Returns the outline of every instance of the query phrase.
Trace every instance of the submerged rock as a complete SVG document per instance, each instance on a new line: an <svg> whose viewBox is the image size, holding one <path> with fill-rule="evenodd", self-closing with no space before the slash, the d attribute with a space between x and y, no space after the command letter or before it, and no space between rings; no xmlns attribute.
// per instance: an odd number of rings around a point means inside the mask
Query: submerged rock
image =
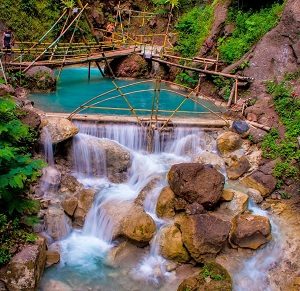
<svg viewBox="0 0 300 291"><path fill-rule="evenodd" d="M225 154L231 152L240 148L242 144L242 140L239 134L229 131L227 131L218 136L217 141L217 147L219 151L221 154Z"/></svg>
<svg viewBox="0 0 300 291"><path fill-rule="evenodd" d="M156 212L158 216L158 217L165 218L171 218L175 216L175 208L174 210L175 204L175 195L169 186L163 188L158 198L158 199L156 207Z"/></svg>
<svg viewBox="0 0 300 291"><path fill-rule="evenodd" d="M190 257L188 252L184 246L182 240L182 236L180 231L175 225L171 225L163 228L161 232L159 241L161 253L163 257L167 259L182 263L186 262L190 260Z"/></svg>
<svg viewBox="0 0 300 291"><path fill-rule="evenodd" d="M195 275L184 280L178 287L177 291L214 291L218 290L227 291L232 291L232 281L230 276L228 272L225 268L218 264L214 262L210 262L205 264L203 268L198 271Z"/></svg>
<svg viewBox="0 0 300 291"><path fill-rule="evenodd" d="M14 256L5 268L0 271L0 279L4 282L9 291L17 291L21 290L32 291L36 290L44 269L46 260L46 244L44 238L39 237L35 244L31 245L26 245L23 250Z"/></svg>
<svg viewBox="0 0 300 291"><path fill-rule="evenodd" d="M52 143L55 144L62 142L71 138L76 135L79 131L79 129L70 121L68 119L55 117L47 117L49 118L43 120L42 122L43 128L45 127L50 135ZM44 143L46 139L45 132L44 130L41 135L41 143Z"/></svg>
<svg viewBox="0 0 300 291"><path fill-rule="evenodd" d="M231 227L231 223L227 221L224 221L221 219L208 214L201 214L197 215L185 216L176 221L182 233L182 239L185 246L192 257L196 262L202 262L207 259L215 257L221 250L225 243L228 237Z"/></svg>
<svg viewBox="0 0 300 291"><path fill-rule="evenodd" d="M271 234L271 225L269 220L267 217L255 215L247 214L243 214L236 217L233 222L233 226L231 230L229 240L232 246L236 246L244 248L256 249L266 243L270 241L272 237Z"/></svg>
<svg viewBox="0 0 300 291"><path fill-rule="evenodd" d="M210 208L214 206L219 200L221 196L225 181L225 177L210 165L204 165L196 163L183 163L181 164L177 164L172 166L168 174L168 178L169 184L171 188L174 192L176 197L184 199L189 205L195 202L201 204L206 208Z"/></svg>

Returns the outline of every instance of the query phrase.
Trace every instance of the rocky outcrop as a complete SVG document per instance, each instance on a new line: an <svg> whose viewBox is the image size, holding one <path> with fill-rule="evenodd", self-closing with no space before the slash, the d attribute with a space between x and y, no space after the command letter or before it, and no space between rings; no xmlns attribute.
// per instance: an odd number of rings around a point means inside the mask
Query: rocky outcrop
<svg viewBox="0 0 300 291"><path fill-rule="evenodd" d="M149 73L149 67L147 61L141 56L137 54L133 54L129 56L121 59L116 59L112 61L110 65L116 77L121 77L140 78L145 78ZM105 68L105 72L110 75L110 72L108 68Z"/></svg>
<svg viewBox="0 0 300 291"><path fill-rule="evenodd" d="M27 82L30 89L36 91L54 91L56 87L56 79L53 70L47 67L43 66L34 66L29 69L25 74L26 82Z"/></svg>
<svg viewBox="0 0 300 291"><path fill-rule="evenodd" d="M208 214L201 214L197 215L185 216L178 220L177 223L182 234L182 239L185 246L192 257L196 262L202 262L207 259L214 257L220 252L226 241L228 237L230 230L231 226L230 222L223 221L223 220Z"/></svg>
<svg viewBox="0 0 300 291"><path fill-rule="evenodd" d="M168 179L170 187L174 192L176 197L185 200L189 205L195 202L202 205L206 208L212 208L219 200L221 196L224 185L225 180L224 176L215 169L210 165L204 165L196 163L184 163L178 164L172 166L168 174Z"/></svg>
<svg viewBox="0 0 300 291"><path fill-rule="evenodd" d="M182 263L189 261L190 257L186 249L183 244L182 240L182 236L180 231L175 225L171 225L163 228L160 235L159 241L160 249L162 256L166 258L167 259Z"/></svg>
<svg viewBox="0 0 300 291"><path fill-rule="evenodd" d="M79 131L77 127L70 121L68 119L55 117L47 117L49 118L43 120L42 123L42 127L46 129L50 135L51 136L51 140L53 144L56 144L69 139L76 135ZM46 140L45 131L43 131L41 135L41 142L42 144Z"/></svg>
<svg viewBox="0 0 300 291"><path fill-rule="evenodd" d="M84 224L85 218L93 203L95 195L95 190L91 189L84 189L79 192L78 196L78 200L76 209L74 213L74 224L77 226L81 226L81 228ZM72 207L74 207L75 202L73 202ZM71 209L67 209L71 211L73 210Z"/></svg>
<svg viewBox="0 0 300 291"><path fill-rule="evenodd" d="M49 235L54 240L59 240L65 237L70 233L71 229L71 219L65 215L64 211L62 208L54 207L56 206L52 206L47 209L45 216L45 224L46 230Z"/></svg>
<svg viewBox="0 0 300 291"><path fill-rule="evenodd" d="M60 259L60 253L56 251L52 251L48 250L46 253L46 267L49 267L55 264L59 263Z"/></svg>
<svg viewBox="0 0 300 291"><path fill-rule="evenodd" d="M225 170L225 163L223 159L219 156L216 154L206 151L205 151L198 155L193 158L193 162L198 163L205 164L209 164L211 165L220 172L226 171Z"/></svg>
<svg viewBox="0 0 300 291"><path fill-rule="evenodd" d="M193 276L186 279L180 284L177 290L178 291L214 291L218 290L227 291L232 291L232 281L230 276L226 269L220 265L214 262L210 262L205 264L203 268Z"/></svg>
<svg viewBox="0 0 300 291"><path fill-rule="evenodd" d="M144 202L148 194L154 190L157 185L157 184L160 179L158 177L154 177L154 178L150 180L150 182L146 184L146 185L140 192L134 202L136 205L143 206L144 204Z"/></svg>
<svg viewBox="0 0 300 291"><path fill-rule="evenodd" d="M33 110L26 108L22 108L22 114L20 118L21 122L27 125L33 129L36 130L38 129L41 123L41 118L39 114Z"/></svg>
<svg viewBox="0 0 300 291"><path fill-rule="evenodd" d="M222 155L229 153L236 150L240 148L242 144L242 140L239 134L230 131L226 131L218 136L217 141L217 147L219 151Z"/></svg>
<svg viewBox="0 0 300 291"><path fill-rule="evenodd" d="M61 204L63 208L67 215L68 214L72 218L78 205L78 198L76 197L65 197L67 198L63 200Z"/></svg>
<svg viewBox="0 0 300 291"><path fill-rule="evenodd" d="M272 236L271 235L271 227L269 219L267 217L248 214L243 214L238 216L234 219L232 228L230 234L229 240L232 246L236 246L244 248L256 249L263 245L271 240Z"/></svg>
<svg viewBox="0 0 300 291"><path fill-rule="evenodd" d="M245 156L243 156L239 158L235 156L233 156L230 160L229 164L226 169L227 175L229 179L235 180L237 179L246 173L251 167L251 166L248 160Z"/></svg>
<svg viewBox="0 0 300 291"><path fill-rule="evenodd" d="M17 291L21 290L28 291L32 291L36 290L44 269L46 260L46 244L44 238L39 237L35 244L31 245L26 245L23 250L14 256L5 268L0 271L0 279L4 282L6 286L9 291Z"/></svg>
<svg viewBox="0 0 300 291"><path fill-rule="evenodd" d="M156 207L156 212L158 216L158 217L165 218L171 218L175 216L175 208L174 210L175 204L175 195L169 186L163 188L158 198L158 199Z"/></svg>

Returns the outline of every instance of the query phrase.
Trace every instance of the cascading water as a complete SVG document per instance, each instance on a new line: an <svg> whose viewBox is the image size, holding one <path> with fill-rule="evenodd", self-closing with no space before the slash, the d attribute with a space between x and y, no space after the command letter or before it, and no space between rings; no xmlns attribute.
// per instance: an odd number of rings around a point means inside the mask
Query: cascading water
<svg viewBox="0 0 300 291"><path fill-rule="evenodd" d="M48 127L44 127L42 132L43 140L43 148L45 159L49 166L54 166L54 161L53 144L52 139L48 129L46 128Z"/></svg>

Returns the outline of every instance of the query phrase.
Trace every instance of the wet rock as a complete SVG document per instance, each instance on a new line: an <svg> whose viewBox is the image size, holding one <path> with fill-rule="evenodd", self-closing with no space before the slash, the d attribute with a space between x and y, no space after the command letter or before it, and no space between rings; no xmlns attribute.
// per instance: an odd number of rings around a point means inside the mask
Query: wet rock
<svg viewBox="0 0 300 291"><path fill-rule="evenodd" d="M73 216L76 209L78 205L78 198L74 197L67 197L61 204L64 210L68 215L72 217Z"/></svg>
<svg viewBox="0 0 300 291"><path fill-rule="evenodd" d="M220 209L223 210L228 210L228 214L233 217L242 213L246 211L248 204L249 197L245 194L239 191L238 191L231 189L226 189L227 192L232 192L233 196L233 198L231 201L222 203L220 206Z"/></svg>
<svg viewBox="0 0 300 291"><path fill-rule="evenodd" d="M186 216L177 221L182 234L182 239L185 246L192 257L196 262L202 262L206 259L214 257L220 252L226 241L231 227L231 223L223 220L208 214L200 214L196 215Z"/></svg>
<svg viewBox="0 0 300 291"><path fill-rule="evenodd" d="M8 290L13 291L17 291L21 290L32 291L36 290L44 269L46 260L46 247L45 238L39 237L35 244L31 245L27 245L17 254L13 257L6 267L5 270L1 270L0 279L5 283Z"/></svg>
<svg viewBox="0 0 300 291"><path fill-rule="evenodd" d="M156 177L152 179L151 180L140 192L135 200L135 204L140 205L138 206L143 206L144 204L144 202L148 194L155 189L156 186L157 188L157 184L160 178Z"/></svg>
<svg viewBox="0 0 300 291"><path fill-rule="evenodd" d="M201 214L206 212L206 211L202 205L196 202L195 202L191 204L188 204L186 207L186 214L190 215Z"/></svg>
<svg viewBox="0 0 300 291"><path fill-rule="evenodd" d="M249 190L248 188L247 194L256 204L260 204L263 200L263 198L258 190L257 190L250 188Z"/></svg>
<svg viewBox="0 0 300 291"><path fill-rule="evenodd" d="M222 172L225 170L225 163L223 159L219 156L216 154L206 151L205 151L193 158L193 162L198 163L205 164L209 164L219 171Z"/></svg>
<svg viewBox="0 0 300 291"><path fill-rule="evenodd" d="M251 175L244 177L241 181L244 185L250 188L252 188L259 191L262 196L265 197L272 193L275 189L276 185L276 179L271 175L264 174L264 173L258 170L255 170Z"/></svg>
<svg viewBox="0 0 300 291"><path fill-rule="evenodd" d="M60 255L59 252L55 251L49 251L49 249L46 253L46 267L49 267L55 264L59 263L60 259Z"/></svg>
<svg viewBox="0 0 300 291"><path fill-rule="evenodd" d="M46 212L45 217L45 224L48 235L52 237L51 238L55 240L59 240L65 237L70 233L71 229L71 222L70 218L66 216L63 209L61 208L53 207L49 207Z"/></svg>
<svg viewBox="0 0 300 291"><path fill-rule="evenodd" d="M251 167L251 166L247 158L243 156L240 158L233 156L230 161L229 165L226 169L227 173L229 179L235 180L237 179L247 172Z"/></svg>
<svg viewBox="0 0 300 291"><path fill-rule="evenodd" d="M56 144L69 139L76 135L79 131L79 129L70 121L68 119L55 117L47 117L49 118L43 120L42 123L42 127L47 129L51 137L52 143ZM46 139L45 133L43 132L42 131L41 138L41 143L44 143Z"/></svg>
<svg viewBox="0 0 300 291"><path fill-rule="evenodd" d="M68 175L64 175L61 180L61 186L67 188L69 191L74 193L75 192L82 186L74 176Z"/></svg>
<svg viewBox="0 0 300 291"><path fill-rule="evenodd" d="M50 280L43 285L41 290L44 291L72 291L73 289L68 285L60 281L52 280Z"/></svg>
<svg viewBox="0 0 300 291"><path fill-rule="evenodd" d="M214 291L218 290L227 291L232 291L232 281L230 276L228 272L225 268L218 264L214 262L210 262L205 264L203 268L198 271L195 275L184 280L178 287L177 291Z"/></svg>
<svg viewBox="0 0 300 291"><path fill-rule="evenodd" d="M161 253L163 257L167 259L182 263L189 261L190 257L186 249L183 244L182 240L182 236L180 230L174 225L169 225L171 226L167 226L162 229L159 241Z"/></svg>
<svg viewBox="0 0 300 291"><path fill-rule="evenodd" d="M168 174L168 180L170 187L174 192L176 197L184 199L189 204L196 202L203 205L206 208L212 208L219 200L221 196L224 185L225 180L224 176L215 169L210 165L204 165L196 163L183 163L181 164L177 164L172 166Z"/></svg>
<svg viewBox="0 0 300 291"><path fill-rule="evenodd" d="M33 66L35 67L31 67L25 74L25 77L30 89L36 90L39 91L54 91L56 86L56 79L53 70L47 67L43 66Z"/></svg>
<svg viewBox="0 0 300 291"><path fill-rule="evenodd" d="M158 216L158 217L167 218L171 218L175 216L175 208L174 210L175 204L174 206L175 200L175 195L171 188L167 186L168 187L163 188L158 198L157 204L156 207L156 212Z"/></svg>
<svg viewBox="0 0 300 291"><path fill-rule="evenodd" d="M245 134L249 129L249 124L248 126L247 122L240 120L235 120L234 122L233 120L232 128L236 133L241 134Z"/></svg>
<svg viewBox="0 0 300 291"><path fill-rule="evenodd" d="M232 190L228 189L224 189L222 193L221 200L221 201L225 201L228 202L232 200L233 200L234 196L234 192Z"/></svg>
<svg viewBox="0 0 300 291"><path fill-rule="evenodd" d="M41 119L40 115L33 110L27 108L23 108L22 110L22 114L20 118L20 119L23 123L36 130L38 129L41 123Z"/></svg>
<svg viewBox="0 0 300 291"><path fill-rule="evenodd" d="M255 215L247 214L243 214L238 216L234 219L232 228L230 234L229 240L232 245L244 248L256 249L266 243L270 241L272 237L271 234L271 227L269 219L267 217Z"/></svg>
<svg viewBox="0 0 300 291"><path fill-rule="evenodd" d="M227 291L232 291L232 280L228 272L225 268L218 264L214 262L210 262L205 264L203 268L198 271L195 275L184 280L179 286L177 291L214 291L218 290Z"/></svg>
<svg viewBox="0 0 300 291"><path fill-rule="evenodd" d="M78 195L78 202L77 207L74 214L74 221L75 225L79 226L83 226L84 224L85 218L88 212L92 206L94 200L95 194L95 190L91 189L84 189L80 191Z"/></svg>
<svg viewBox="0 0 300 291"><path fill-rule="evenodd" d="M129 210L124 218L121 223L121 234L129 239L134 242L143 244L149 242L153 237L156 230L156 226L154 220L146 213L142 207L137 206L133 206Z"/></svg>
<svg viewBox="0 0 300 291"><path fill-rule="evenodd" d="M187 206L190 205L182 198L176 198L175 196L174 205L175 211L185 211Z"/></svg>
<svg viewBox="0 0 300 291"><path fill-rule="evenodd" d="M239 134L229 131L227 131L218 136L217 141L217 147L219 151L221 154L225 154L231 152L240 148L242 144L242 140Z"/></svg>

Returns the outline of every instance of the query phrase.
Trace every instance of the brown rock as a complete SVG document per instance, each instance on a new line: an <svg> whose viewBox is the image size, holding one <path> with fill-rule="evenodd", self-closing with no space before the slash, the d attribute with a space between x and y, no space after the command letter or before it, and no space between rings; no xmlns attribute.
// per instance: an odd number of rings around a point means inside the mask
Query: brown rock
<svg viewBox="0 0 300 291"><path fill-rule="evenodd" d="M244 248L256 249L266 243L270 241L272 237L271 234L271 226L268 218L266 217L248 214L243 214L238 216L234 219L232 228L230 234L229 240L232 245Z"/></svg>
<svg viewBox="0 0 300 291"><path fill-rule="evenodd" d="M186 214L190 215L201 214L202 214L207 212L202 205L196 202L195 202L191 204L188 204L186 207Z"/></svg>
<svg viewBox="0 0 300 291"><path fill-rule="evenodd" d="M237 158L235 155L234 157L232 157L230 165L226 168L227 174L229 179L235 180L242 176L244 174L251 168L251 166L247 158L243 156L241 158Z"/></svg>
<svg viewBox="0 0 300 291"><path fill-rule="evenodd" d="M219 200L221 196L224 185L225 180L224 176L211 166L209 165L204 165L196 163L183 163L181 164L173 165L170 170L168 174L168 179L170 187L173 191L177 197L182 198L190 204L194 202L201 204L206 208L210 208L214 206Z"/></svg>
<svg viewBox="0 0 300 291"><path fill-rule="evenodd" d="M60 259L60 255L59 252L55 251L47 251L46 254L46 267L49 267L55 264L59 263Z"/></svg>
<svg viewBox="0 0 300 291"><path fill-rule="evenodd" d="M247 120L254 122L257 122L257 117L255 113L249 112L247 115Z"/></svg>
<svg viewBox="0 0 300 291"><path fill-rule="evenodd" d="M14 95L15 91L13 87L11 85L1 84L0 85L0 96L10 95Z"/></svg>
<svg viewBox="0 0 300 291"><path fill-rule="evenodd" d="M255 170L251 175L244 177L241 181L244 185L250 188L252 188L259 191L262 196L265 197L272 193L275 189L276 185L276 179L271 175L267 175L262 172L258 170Z"/></svg>
<svg viewBox="0 0 300 291"><path fill-rule="evenodd" d="M73 216L78 204L78 199L75 197L68 197L70 198L66 198L62 203L62 206L64 210L68 215L72 217Z"/></svg>
<svg viewBox="0 0 300 291"><path fill-rule="evenodd" d="M160 217L171 218L175 216L175 209L174 211L175 203L175 195L173 191L172 191L170 187L167 187L163 188L159 196L156 207L156 212L159 218Z"/></svg>
<svg viewBox="0 0 300 291"><path fill-rule="evenodd" d="M229 131L227 131L218 136L217 141L217 147L219 151L221 154L225 154L231 152L240 148L242 144L242 140L239 134Z"/></svg>
<svg viewBox="0 0 300 291"><path fill-rule="evenodd" d="M262 202L263 200L263 198L258 190L257 190L250 188L249 190L248 188L247 195L251 198L252 198L254 202L258 204Z"/></svg>
<svg viewBox="0 0 300 291"><path fill-rule="evenodd" d="M20 119L23 123L36 130L37 129L38 129L41 123L41 119L39 115L34 111L27 108L22 108L22 113L23 113L20 118Z"/></svg>
<svg viewBox="0 0 300 291"><path fill-rule="evenodd" d="M251 141L254 143L258 143L262 142L264 138L267 133L267 132L261 129L256 128L252 127L250 127L249 134L250 137L251 135Z"/></svg>
<svg viewBox="0 0 300 291"><path fill-rule="evenodd" d="M81 185L75 177L70 175L64 175L61 180L61 186L66 187L69 191L74 192L81 187Z"/></svg>
<svg viewBox="0 0 300 291"><path fill-rule="evenodd" d="M175 225L171 225L163 228L161 232L160 241L159 239L160 248L162 256L166 258L167 259L182 263L189 261L190 257L186 249L183 244L182 240L182 236L180 231Z"/></svg>
<svg viewBox="0 0 300 291"><path fill-rule="evenodd" d="M205 151L200 154L196 156L193 158L193 162L198 163L205 164L209 164L213 166L216 169L221 172L225 169L225 163L223 159L219 156L216 154L206 151Z"/></svg>
<svg viewBox="0 0 300 291"><path fill-rule="evenodd" d="M206 259L214 257L220 252L226 241L231 227L230 223L208 214L200 214L198 215L186 216L177 221L180 227L183 242L188 251L194 260L198 262L202 262Z"/></svg>
<svg viewBox="0 0 300 291"><path fill-rule="evenodd" d="M22 290L27 291L32 291L36 290L44 269L46 260L46 246L45 239L40 236L34 245L26 245L23 250L14 256L8 264L4 273L0 275L2 277L0 278L5 284L9 291L18 291Z"/></svg>
<svg viewBox="0 0 300 291"><path fill-rule="evenodd" d="M144 204L144 202L148 194L155 189L159 180L160 179L156 177L152 179L151 180L140 192L135 200L135 204L140 205L138 206L143 206Z"/></svg>
<svg viewBox="0 0 300 291"><path fill-rule="evenodd" d="M221 200L221 201L225 201L228 202L232 200L233 200L234 196L234 192L230 189L224 189L222 193Z"/></svg>
<svg viewBox="0 0 300 291"><path fill-rule="evenodd" d="M82 226L83 226L85 219L85 218L93 203L95 194L95 190L91 189L84 189L82 190L81 190L78 196L78 204L74 214L74 221L75 225Z"/></svg>

